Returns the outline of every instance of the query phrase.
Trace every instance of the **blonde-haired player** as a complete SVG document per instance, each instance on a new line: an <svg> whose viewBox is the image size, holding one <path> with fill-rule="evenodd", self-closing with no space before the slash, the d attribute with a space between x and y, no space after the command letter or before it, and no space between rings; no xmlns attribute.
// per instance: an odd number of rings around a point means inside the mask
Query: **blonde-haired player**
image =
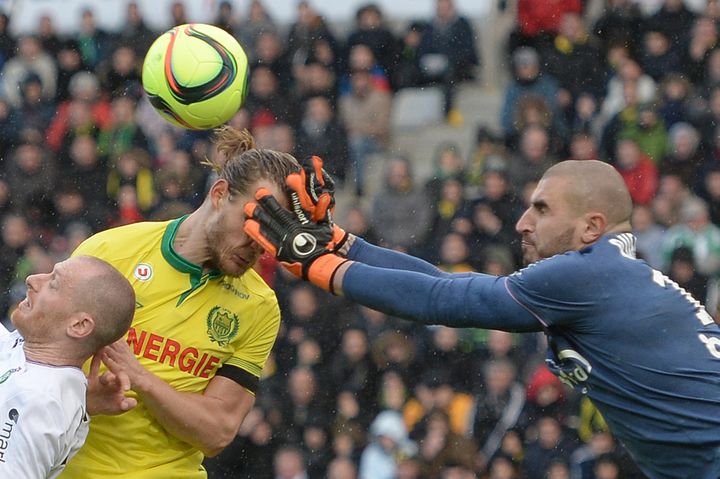
<svg viewBox="0 0 720 479"><path fill-rule="evenodd" d="M215 132L214 144L220 154L213 165L218 175L201 206L188 215L168 222L143 222L98 233L79 246L75 253L100 257L117 267L130 281L137 295L135 319L126 339L113 345L103 358L113 372L127 376L133 388L129 400L110 386L89 391L89 396L107 399L103 409L90 409L94 416L86 445L66 469L63 478L202 478L207 476L201 464L204 455L214 456L233 440L242 421L254 403L260 373L278 334L280 315L275 294L251 267L263 251L243 230L244 207L259 186L267 188L278 197L287 201L283 188L286 175L301 168L290 154L255 148L250 134L226 126ZM120 416L114 415L133 405L136 399L137 405Z"/></svg>

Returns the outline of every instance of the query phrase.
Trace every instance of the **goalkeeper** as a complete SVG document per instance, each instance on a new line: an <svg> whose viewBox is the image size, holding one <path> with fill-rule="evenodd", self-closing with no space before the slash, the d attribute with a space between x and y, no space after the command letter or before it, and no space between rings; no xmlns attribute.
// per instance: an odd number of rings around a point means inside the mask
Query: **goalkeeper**
<svg viewBox="0 0 720 479"><path fill-rule="evenodd" d="M547 365L566 383L585 391L602 413L614 434L630 451L640 468L651 478L691 478L717 479L720 475L720 330L703 306L677 284L635 257L635 238L630 232L631 198L620 175L610 165L597 161L564 161L547 170L532 195L531 204L517 223L526 268L504 278L475 273L449 274L411 256L374 246L332 224L326 200L316 206L317 199L333 195L330 180L316 173L314 181L301 181L300 174L291 174L286 181L293 199L293 212L281 207L267 190L259 189L255 202L246 205L246 231L281 261L288 270L331 292L382 312L426 324L441 324L453 327L476 327L518 332L544 331L549 341Z"/></svg>

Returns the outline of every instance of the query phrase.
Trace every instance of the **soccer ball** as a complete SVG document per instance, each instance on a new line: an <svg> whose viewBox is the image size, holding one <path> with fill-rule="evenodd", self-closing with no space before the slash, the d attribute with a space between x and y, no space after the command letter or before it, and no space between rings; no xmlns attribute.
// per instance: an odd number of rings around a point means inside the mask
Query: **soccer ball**
<svg viewBox="0 0 720 479"><path fill-rule="evenodd" d="M151 104L167 121L184 128L198 130L211 129L228 121L240 108L246 96L248 69L247 57L242 47L229 33L212 25L193 23L174 27L157 38L147 51L142 70L142 84Z"/></svg>

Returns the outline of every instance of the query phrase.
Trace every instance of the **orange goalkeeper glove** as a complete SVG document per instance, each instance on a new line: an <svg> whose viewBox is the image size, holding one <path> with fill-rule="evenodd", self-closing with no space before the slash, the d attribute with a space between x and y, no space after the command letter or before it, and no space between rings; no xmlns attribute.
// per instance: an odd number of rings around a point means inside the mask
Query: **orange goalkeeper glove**
<svg viewBox="0 0 720 479"><path fill-rule="evenodd" d="M245 204L245 213L248 218L245 222L244 231L280 261L283 266L296 276L306 280L334 294L332 284L334 275L339 267L348 260L333 253L336 246L331 225L327 222L317 223L311 221L295 205L297 198L293 194L293 203L296 211L292 212L282 207L267 189L259 188L255 196L257 202Z"/></svg>
<svg viewBox="0 0 720 479"><path fill-rule="evenodd" d="M335 184L331 177L323 167L323 162L321 158L313 155L304 159L301 163L302 170L296 173L292 173L286 177L286 185L294 203L296 198L301 208L308 213L313 222L328 222L332 227L335 246L333 252L338 252L348 238L348 233L334 223L332 217L335 205ZM293 208L297 211L298 205L293 203Z"/></svg>

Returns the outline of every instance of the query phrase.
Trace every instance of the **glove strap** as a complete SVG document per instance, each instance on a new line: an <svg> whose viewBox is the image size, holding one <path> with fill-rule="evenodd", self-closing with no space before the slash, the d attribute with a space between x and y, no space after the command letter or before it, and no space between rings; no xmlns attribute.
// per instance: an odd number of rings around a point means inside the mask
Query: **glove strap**
<svg viewBox="0 0 720 479"><path fill-rule="evenodd" d="M307 278L310 282L323 289L335 295L332 285L335 274L340 266L349 260L338 256L334 254L325 254L320 256L312 262L307 271Z"/></svg>

